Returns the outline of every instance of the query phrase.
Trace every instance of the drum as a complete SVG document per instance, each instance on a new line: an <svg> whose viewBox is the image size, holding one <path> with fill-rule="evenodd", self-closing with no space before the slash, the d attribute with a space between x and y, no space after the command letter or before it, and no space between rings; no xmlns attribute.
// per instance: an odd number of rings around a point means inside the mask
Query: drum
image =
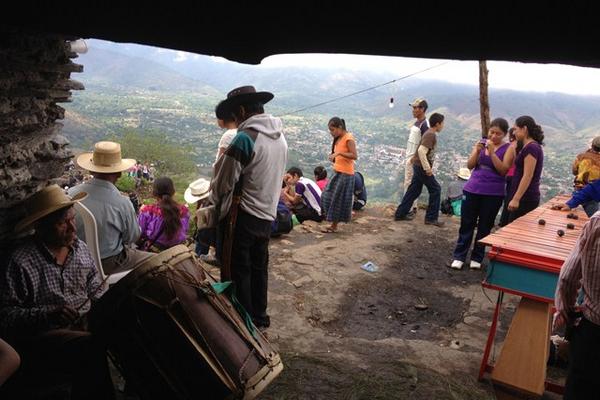
<svg viewBox="0 0 600 400"><path fill-rule="evenodd" d="M249 318L241 318L230 298L214 289L220 284L204 269L194 253L182 244L152 257L133 270L105 293L89 314L91 331L105 340L109 351L122 371L127 381L143 399L253 399L284 369L281 359L259 330L254 328Z"/></svg>

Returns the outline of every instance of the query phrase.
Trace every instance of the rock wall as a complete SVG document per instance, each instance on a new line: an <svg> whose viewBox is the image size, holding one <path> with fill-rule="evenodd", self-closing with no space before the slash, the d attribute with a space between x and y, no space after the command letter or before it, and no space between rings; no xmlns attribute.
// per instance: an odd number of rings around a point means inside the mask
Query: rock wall
<svg viewBox="0 0 600 400"><path fill-rule="evenodd" d="M83 90L83 84L70 79L71 72L82 72L84 66L73 63L71 59L78 56L70 50L69 41L75 38L52 35L40 35L1 28L0 33L0 247L13 237L12 230L16 221L23 217L22 202L63 174L65 164L72 158L68 140L61 135L62 124L58 121L64 118L64 109L56 103L71 101L71 90Z"/></svg>

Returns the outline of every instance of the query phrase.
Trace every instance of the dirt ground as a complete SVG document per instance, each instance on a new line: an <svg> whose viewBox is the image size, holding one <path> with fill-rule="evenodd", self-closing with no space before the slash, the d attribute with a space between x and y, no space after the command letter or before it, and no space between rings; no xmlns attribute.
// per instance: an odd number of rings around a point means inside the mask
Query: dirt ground
<svg viewBox="0 0 600 400"><path fill-rule="evenodd" d="M342 225L338 233L321 233L318 224L296 226L291 233L270 241L269 312L272 324L267 333L270 340L279 350L285 365L284 372L261 394L260 399L494 399L493 390L489 381L478 382L477 377L497 292L482 289L481 283L486 271L452 270L445 266L451 256L459 225L459 218L441 216L447 225L442 228L422 224L423 211L411 222L394 222L392 218L394 208L390 205L370 208L358 213L351 224ZM498 332L499 341L492 356L496 355L519 298L507 296ZM375 263L379 269L375 272L366 272L359 267L368 261Z"/></svg>

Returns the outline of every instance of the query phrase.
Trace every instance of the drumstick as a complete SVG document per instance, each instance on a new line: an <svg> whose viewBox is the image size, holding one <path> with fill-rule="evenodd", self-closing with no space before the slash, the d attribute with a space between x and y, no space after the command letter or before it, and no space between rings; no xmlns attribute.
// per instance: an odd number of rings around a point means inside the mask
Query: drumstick
<svg viewBox="0 0 600 400"><path fill-rule="evenodd" d="M109 277L108 275L92 293L91 295L87 297L85 301L77 307L76 306L75 311L79 313L80 310L90 302L91 302L92 297L94 296L103 288ZM70 326L71 327L78 324L84 316L85 314L79 316L76 320L71 323Z"/></svg>

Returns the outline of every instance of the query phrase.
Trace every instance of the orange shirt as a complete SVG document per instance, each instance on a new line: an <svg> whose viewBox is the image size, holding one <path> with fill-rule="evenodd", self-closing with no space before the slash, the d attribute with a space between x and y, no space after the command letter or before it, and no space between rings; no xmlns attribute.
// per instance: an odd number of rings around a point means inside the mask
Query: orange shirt
<svg viewBox="0 0 600 400"><path fill-rule="evenodd" d="M338 155L335 159L334 166L334 170L337 172L353 175L354 173L354 164L355 160L344 157ZM341 152L345 153L350 152L348 145L348 141L355 141L353 136L350 132L346 132L337 142L334 148L334 152L337 153Z"/></svg>

